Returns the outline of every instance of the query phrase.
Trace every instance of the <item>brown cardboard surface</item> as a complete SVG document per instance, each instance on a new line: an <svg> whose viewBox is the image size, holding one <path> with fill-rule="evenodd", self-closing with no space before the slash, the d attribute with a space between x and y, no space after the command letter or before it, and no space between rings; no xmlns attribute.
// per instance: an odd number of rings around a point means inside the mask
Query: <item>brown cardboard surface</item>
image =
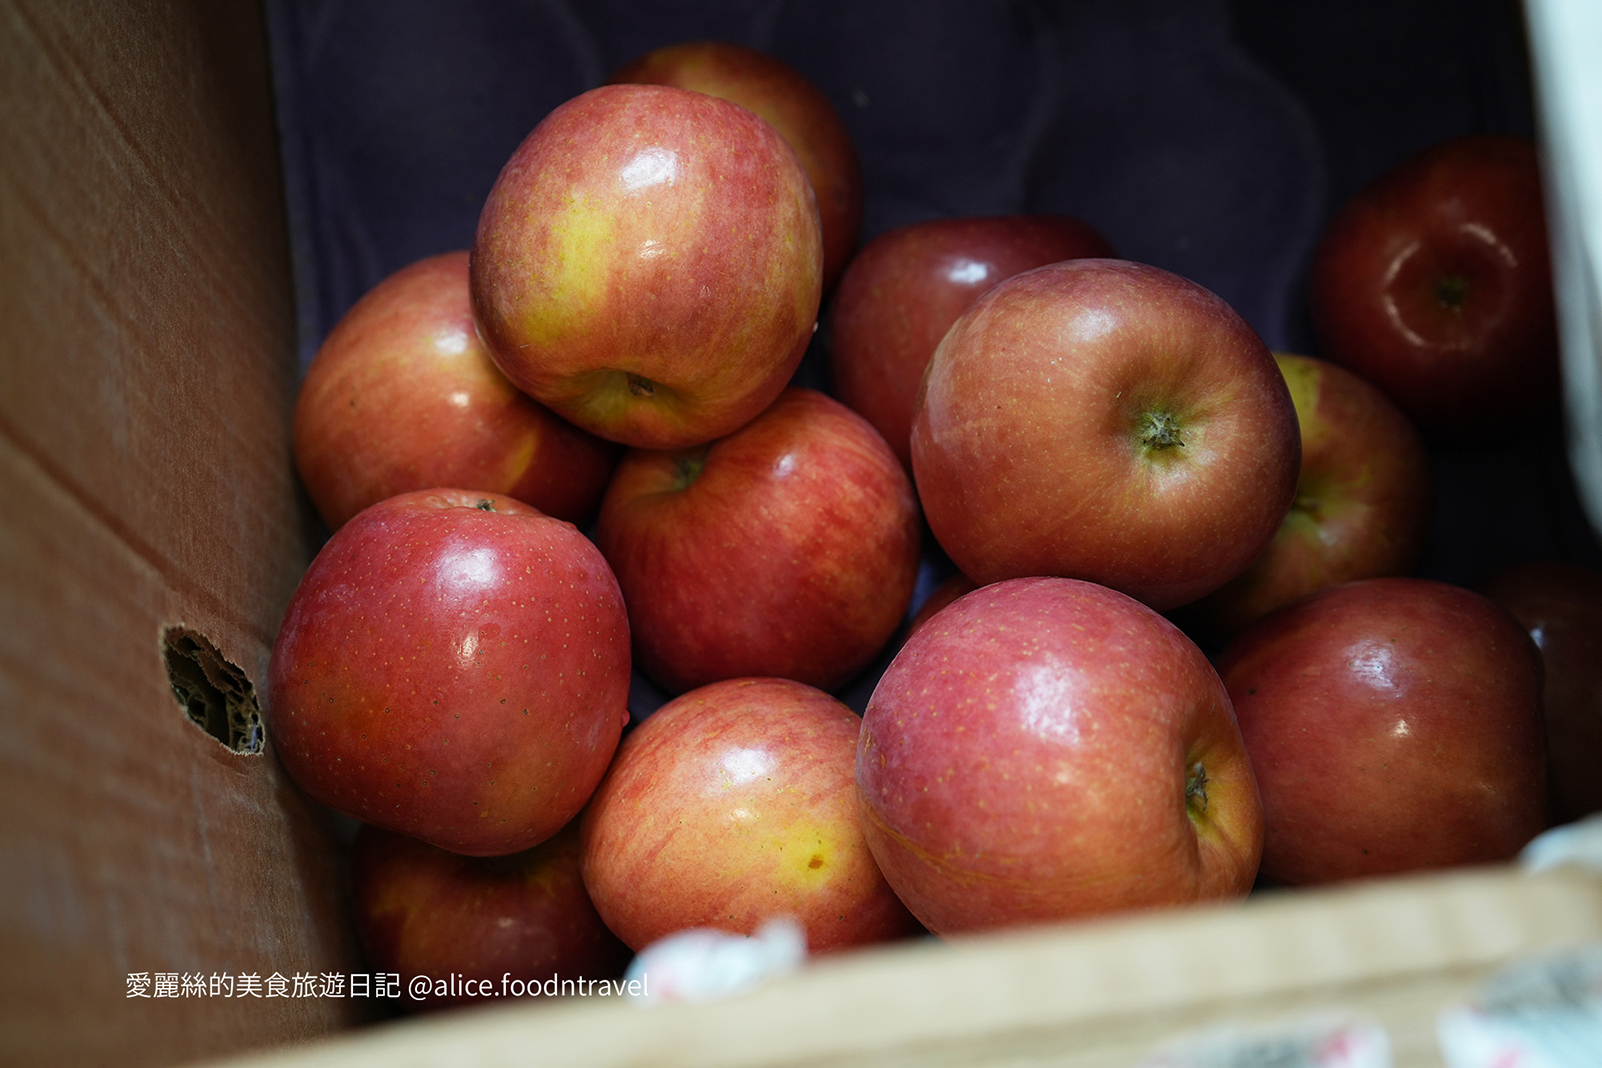
<svg viewBox="0 0 1602 1068"><path fill-rule="evenodd" d="M940 944L925 942L826 960L742 997L714 1003L647 1008L603 999L485 1009L391 1024L296 1052L230 1061L233 1068L351 1068L435 1065L734 1066L998 1066L1002 1065L1131 1066L1164 1041L1222 1024L1268 1024L1330 1009L1375 1019L1390 1032L1398 1068L1440 1064L1434 1037L1435 1014L1504 962L1548 948L1602 939L1602 877L1565 871L1527 877L1510 868L1432 875L1325 890L1262 895L1242 907L1212 907Z"/></svg>
<svg viewBox="0 0 1602 1068"><path fill-rule="evenodd" d="M175 0L139 6L12 0L0 4L0 397L0 775L0 1063L159 1064L320 1034L352 1018L349 1005L315 1000L128 999L128 972L299 972L350 969L353 951L340 906L340 880L321 815L298 796L271 756L234 754L191 724L174 700L161 655L161 628L178 623L204 634L260 688L278 619L309 554L286 445L294 378L292 305L261 17L254 4Z"/></svg>

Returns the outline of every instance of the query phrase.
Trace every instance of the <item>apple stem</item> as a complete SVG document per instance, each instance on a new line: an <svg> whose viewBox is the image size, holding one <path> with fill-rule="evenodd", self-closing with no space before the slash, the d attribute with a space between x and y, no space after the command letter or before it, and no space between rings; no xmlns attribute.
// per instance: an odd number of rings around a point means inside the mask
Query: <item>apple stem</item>
<svg viewBox="0 0 1602 1068"><path fill-rule="evenodd" d="M1204 766L1201 762L1197 762L1191 767L1187 780L1185 793L1187 806L1203 811L1207 808L1207 800L1206 786L1209 780Z"/></svg>
<svg viewBox="0 0 1602 1068"><path fill-rule="evenodd" d="M1177 445L1183 447L1184 443L1179 434L1179 425L1177 419L1169 412L1147 412L1142 415L1140 430L1140 440L1147 448L1162 449Z"/></svg>

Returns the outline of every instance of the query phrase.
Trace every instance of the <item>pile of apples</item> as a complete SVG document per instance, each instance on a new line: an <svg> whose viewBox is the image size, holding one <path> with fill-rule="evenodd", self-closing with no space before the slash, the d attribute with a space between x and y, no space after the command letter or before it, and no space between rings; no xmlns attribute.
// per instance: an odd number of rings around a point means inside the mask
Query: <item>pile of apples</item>
<svg viewBox="0 0 1602 1068"><path fill-rule="evenodd" d="M1405 576L1416 564L1429 523L1429 469L1421 433L1464 436L1549 414L1557 389L1551 290L1534 148L1513 138L1473 137L1428 150L1360 194L1333 222L1313 264L1310 296L1327 358L1274 354L1223 300L1181 276L1121 259L1088 225L1065 217L947 218L884 233L854 256L863 194L851 141L825 97L793 70L743 47L699 43L660 50L552 112L511 156L485 204L473 248L421 261L379 284L330 334L308 372L295 414L294 451L301 478L333 534L295 592L272 655L268 717L274 751L307 794L364 822L354 863L357 922L376 964L409 976L606 976L647 943L690 926L749 933L774 915L797 917L817 952L932 931L941 935L1244 895L1259 879L1293 885L1508 858L1551 821L1602 803L1567 792L1549 806L1541 653L1531 635L1598 634L1596 576L1562 569L1499 580L1519 619L1477 592ZM789 385L829 294L831 396ZM958 571L903 629L928 538ZM833 695L906 633L860 719ZM625 734L633 666L677 697ZM1585 686L1592 724L1564 745L1598 750L1602 711Z"/></svg>

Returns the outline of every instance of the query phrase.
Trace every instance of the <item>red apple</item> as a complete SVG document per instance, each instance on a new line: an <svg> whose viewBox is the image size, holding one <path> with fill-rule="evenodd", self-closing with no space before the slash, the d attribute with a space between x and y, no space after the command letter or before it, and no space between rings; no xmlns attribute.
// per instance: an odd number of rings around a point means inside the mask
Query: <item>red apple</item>
<svg viewBox="0 0 1602 1068"><path fill-rule="evenodd" d="M1197 607L1219 633L1230 636L1248 623L1317 589L1352 580L1406 574L1417 564L1428 532L1432 498L1428 462L1422 439L1411 423L1379 390L1340 366L1305 356L1278 354L1274 356L1287 382L1300 425L1302 447L1300 476L1293 504L1270 544L1247 569Z"/></svg>
<svg viewBox="0 0 1602 1068"><path fill-rule="evenodd" d="M919 385L931 355L953 323L978 296L1006 278L1029 269L1072 258L1112 256L1111 246L1089 226L1068 216L1001 216L931 220L895 229L876 237L851 261L831 308L829 358L835 396L869 419L910 469L910 434Z"/></svg>
<svg viewBox="0 0 1602 1068"><path fill-rule="evenodd" d="M556 108L520 145L497 178L481 214L472 254L472 296L480 330L498 365L516 385L567 419L603 437L639 447L672 448L701 443L734 431L765 408L786 385L814 331L821 286L821 237L813 193L796 155L772 127L742 107L700 93L663 86L615 85L594 89Z"/></svg>
<svg viewBox="0 0 1602 1068"><path fill-rule="evenodd" d="M1311 309L1323 354L1376 384L1423 427L1463 437L1528 417L1554 404L1558 391L1555 311L1540 177L1534 143L1520 137L1481 135L1443 142L1412 156L1355 196L1330 223L1313 258L1310 281Z"/></svg>
<svg viewBox="0 0 1602 1068"><path fill-rule="evenodd" d="M1544 668L1543 704L1554 821L1568 822L1602 810L1602 572L1551 560L1510 565L1492 574L1479 589L1510 612L1523 625L1541 651Z"/></svg>
<svg viewBox="0 0 1602 1068"><path fill-rule="evenodd" d="M1084 259L1046 266L1012 277L981 296L947 333L928 366L912 431L913 471L929 527L955 564L980 585L1027 575L1057 575L1098 581L1162 610L1185 604L1223 585L1242 570L1271 540L1293 500L1300 460L1296 415L1284 380L1261 340L1224 301L1194 283L1158 268L1112 260Z"/></svg>
<svg viewBox="0 0 1602 1068"><path fill-rule="evenodd" d="M826 96L794 68L760 52L729 42L697 41L660 48L637 59L614 74L611 82L661 84L701 92L745 107L772 125L795 151L814 189L820 215L823 253L823 288L828 291L845 266L858 239L863 205L862 182L857 152L840 116Z"/></svg>
<svg viewBox="0 0 1602 1068"><path fill-rule="evenodd" d="M307 372L296 403L293 433L294 462L314 504L331 530L367 506L402 492L440 486L467 486L514 497L560 519L581 522L594 511L616 459L617 448L567 424L511 385L490 358L473 325L467 251L458 251L418 261L380 282L342 318L323 343Z"/></svg>
<svg viewBox="0 0 1602 1068"><path fill-rule="evenodd" d="M1169 621L1125 595L1090 583L1050 577L1009 580L969 593L936 615L907 642L879 682L865 713L856 769L867 841L890 884L919 920L939 935L1244 895L1252 885L1261 846L1262 818L1252 773L1223 685L1202 653Z"/></svg>
<svg viewBox="0 0 1602 1068"><path fill-rule="evenodd" d="M625 724L630 668L627 620L616 581L598 550L573 527L507 497L445 488L402 494L366 509L339 529L314 559L291 600L274 646L269 673L268 734L290 776L313 798L351 816L468 855L497 855L530 849L575 817L604 773Z"/></svg>
<svg viewBox="0 0 1602 1068"><path fill-rule="evenodd" d="M958 572L945 580L935 589L920 607L909 624L907 636L909 638L919 630L938 612L964 595L978 588L976 584L964 574Z"/></svg>
<svg viewBox="0 0 1602 1068"><path fill-rule="evenodd" d="M1327 588L1258 621L1227 647L1219 661L1261 789L1267 826L1262 871L1279 882L1296 885L1508 859L1545 826L1545 766L1540 711L1541 666L1537 649L1513 618L1486 598L1465 589L1423 579L1378 578Z"/></svg>
<svg viewBox="0 0 1602 1068"><path fill-rule="evenodd" d="M826 694L794 681L775 679L739 679L713 684L671 700L627 737L581 823L583 881L607 925L635 950L678 929L707 926L750 935L767 919L790 915L803 925L811 951L828 951L914 933L917 926L882 878L859 829L852 764L861 721L853 712Z"/></svg>
<svg viewBox="0 0 1602 1068"><path fill-rule="evenodd" d="M793 387L746 427L707 446L677 451L632 451L623 458L603 500L595 537L624 590L639 666L668 690L678 692L721 679L750 675L782 676L831 690L860 672L896 631L906 612L916 579L921 532L912 485L884 441L861 417L822 393Z"/></svg>
<svg viewBox="0 0 1602 1068"><path fill-rule="evenodd" d="M434 1008L524 994L530 982L543 983L555 976L565 979L609 979L620 975L630 956L627 948L606 928L586 893L580 874L577 822L533 849L503 857L468 857L365 824L356 837L352 859L353 907L357 931L375 969L399 974L410 1006ZM413 983L419 975L433 982L423 997Z"/></svg>

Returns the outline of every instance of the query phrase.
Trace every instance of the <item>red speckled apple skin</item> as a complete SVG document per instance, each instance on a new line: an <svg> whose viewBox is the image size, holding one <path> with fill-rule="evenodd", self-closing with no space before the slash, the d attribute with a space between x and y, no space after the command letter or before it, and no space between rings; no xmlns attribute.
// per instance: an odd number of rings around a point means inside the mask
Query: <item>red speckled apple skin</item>
<svg viewBox="0 0 1602 1068"><path fill-rule="evenodd" d="M932 532L958 568L979 584L1035 575L1072 577L1107 585L1162 611L1212 592L1239 573L1273 538L1293 500L1300 463L1300 440L1293 402L1269 351L1245 321L1214 293L1167 271L1126 261L1080 258L1017 274L981 296L948 332L928 364L913 424L911 450L917 492Z"/></svg>
<svg viewBox="0 0 1602 1068"><path fill-rule="evenodd" d="M640 667L674 693L735 676L778 676L833 690L864 670L904 620L916 581L921 534L917 502L910 481L881 437L860 416L821 392L793 387L746 427L698 452L632 451L624 457L603 501L596 536L625 593ZM686 486L679 466L687 461L705 465Z"/></svg>
<svg viewBox="0 0 1602 1068"><path fill-rule="evenodd" d="M472 248L471 283L476 320L496 363L513 383L568 420L604 438L640 448L672 448L698 444L730 433L762 411L787 384L814 333L821 294L822 236L813 191L794 151L771 126L741 106L696 92L658 85L608 85L586 92L554 109L511 155L486 200Z"/></svg>
<svg viewBox="0 0 1602 1068"><path fill-rule="evenodd" d="M582 826L582 871L591 896L609 927L634 949L680 929L702 925L750 935L768 918L789 914L803 924L810 949L818 953L916 933L918 926L882 878L860 829L852 774L860 719L830 695L791 680L740 679L721 682L688 693L662 707L629 736L585 814Z"/></svg>
<svg viewBox="0 0 1602 1068"><path fill-rule="evenodd" d="M940 935L1244 895L1256 876L1263 827L1256 787L1224 687L1203 654L1171 622L1123 594L1084 581L1030 577L998 583L967 594L931 618L904 646L875 691L866 711L857 759L857 778L867 839L889 882L921 922ZM1205 803L1186 803L1198 764L1205 770Z"/></svg>
<svg viewBox="0 0 1602 1068"><path fill-rule="evenodd" d="M323 520L334 530L367 506L399 493L440 486L465 486L507 494L557 518L580 523L593 514L619 454L618 448L570 425L515 388L496 367L476 331L471 311L467 251L457 251L418 261L380 282L347 313L325 340L308 370L296 402L293 437L296 468Z"/></svg>
<svg viewBox="0 0 1602 1068"><path fill-rule="evenodd" d="M577 814L604 773L625 724L630 665L628 625L617 582L597 549L572 526L505 497L458 490L432 490L400 495L367 509L336 532L308 569L287 610L270 664L268 721L271 743L294 780L315 799L357 818L469 855L495 855L527 849L552 835Z"/></svg>

